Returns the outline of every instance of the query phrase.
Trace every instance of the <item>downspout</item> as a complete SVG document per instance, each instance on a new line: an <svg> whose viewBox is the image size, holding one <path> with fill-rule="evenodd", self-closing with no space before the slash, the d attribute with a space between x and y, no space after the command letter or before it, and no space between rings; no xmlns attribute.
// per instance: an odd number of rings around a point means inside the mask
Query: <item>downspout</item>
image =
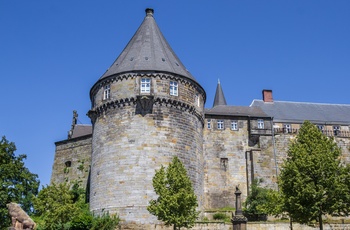
<svg viewBox="0 0 350 230"><path fill-rule="evenodd" d="M274 156L275 166L276 176L276 180L277 182L278 178L278 166L276 154L275 138L274 128L273 125L273 118L272 116L270 121L271 125L271 130L272 138L273 148ZM278 183L276 182L277 188L277 191L279 191Z"/></svg>

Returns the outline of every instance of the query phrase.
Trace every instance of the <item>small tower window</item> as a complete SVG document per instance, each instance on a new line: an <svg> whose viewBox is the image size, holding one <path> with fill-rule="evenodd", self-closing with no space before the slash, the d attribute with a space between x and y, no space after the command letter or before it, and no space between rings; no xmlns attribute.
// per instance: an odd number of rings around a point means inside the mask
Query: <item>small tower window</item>
<svg viewBox="0 0 350 230"><path fill-rule="evenodd" d="M207 122L207 128L210 129L211 129L211 119L208 119Z"/></svg>
<svg viewBox="0 0 350 230"><path fill-rule="evenodd" d="M226 171L228 167L228 158L220 158L220 166L222 170Z"/></svg>
<svg viewBox="0 0 350 230"><path fill-rule="evenodd" d="M217 123L217 128L221 130L225 129L224 128L224 121L222 120L218 120Z"/></svg>
<svg viewBox="0 0 350 230"><path fill-rule="evenodd" d="M170 81L170 95L174 96L178 96L178 83L174 81Z"/></svg>
<svg viewBox="0 0 350 230"><path fill-rule="evenodd" d="M200 98L198 92L195 96L195 102L198 107L200 107Z"/></svg>
<svg viewBox="0 0 350 230"><path fill-rule="evenodd" d="M234 130L238 130L238 122L236 121L231 121L231 129Z"/></svg>
<svg viewBox="0 0 350 230"><path fill-rule="evenodd" d="M70 167L71 167L71 161L67 161L66 160L65 165L67 168Z"/></svg>
<svg viewBox="0 0 350 230"><path fill-rule="evenodd" d="M264 129L264 120L262 119L258 119L257 121L257 125L258 129Z"/></svg>
<svg viewBox="0 0 350 230"><path fill-rule="evenodd" d="M142 78L141 81L141 93L150 93L151 85L151 79L149 78Z"/></svg>
<svg viewBox="0 0 350 230"><path fill-rule="evenodd" d="M103 100L109 99L110 97L110 85L108 85L104 86Z"/></svg>

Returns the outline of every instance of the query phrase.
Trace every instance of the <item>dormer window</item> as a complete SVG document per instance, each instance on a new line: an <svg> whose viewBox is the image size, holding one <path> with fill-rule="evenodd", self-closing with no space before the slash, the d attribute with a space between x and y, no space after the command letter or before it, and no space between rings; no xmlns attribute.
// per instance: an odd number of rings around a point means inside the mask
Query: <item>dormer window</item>
<svg viewBox="0 0 350 230"><path fill-rule="evenodd" d="M221 130L225 129L224 128L224 121L222 120L218 120L217 123L217 128Z"/></svg>
<svg viewBox="0 0 350 230"><path fill-rule="evenodd" d="M170 81L170 95L174 96L178 96L178 83L174 81Z"/></svg>
<svg viewBox="0 0 350 230"><path fill-rule="evenodd" d="M149 78L142 78L141 81L141 93L150 93L151 85L151 79Z"/></svg>
<svg viewBox="0 0 350 230"><path fill-rule="evenodd" d="M264 120L262 119L258 119L257 122L257 128L260 129L264 129Z"/></svg>
<svg viewBox="0 0 350 230"><path fill-rule="evenodd" d="M105 85L107 86L104 86L103 96L103 100L106 100L110 98L110 85Z"/></svg>

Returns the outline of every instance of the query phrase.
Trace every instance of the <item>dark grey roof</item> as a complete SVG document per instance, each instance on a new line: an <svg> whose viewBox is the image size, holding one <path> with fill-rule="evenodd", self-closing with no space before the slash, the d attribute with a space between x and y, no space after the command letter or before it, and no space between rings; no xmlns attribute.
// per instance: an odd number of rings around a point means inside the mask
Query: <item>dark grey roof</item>
<svg viewBox="0 0 350 230"><path fill-rule="evenodd" d="M187 70L176 55L164 37L156 23L153 16L153 9L146 9L146 16L142 23L127 45L119 56L106 72L103 75L100 79L113 75L125 72L141 71L164 72L172 73L186 77L195 81L195 79Z"/></svg>
<svg viewBox="0 0 350 230"><path fill-rule="evenodd" d="M78 124L74 126L73 132L71 138L75 138L83 136L92 134L92 126L90 125L86 125Z"/></svg>
<svg viewBox="0 0 350 230"><path fill-rule="evenodd" d="M219 105L209 109L205 109L205 114L208 115L212 115L231 116L241 116L260 117L270 117L265 113L258 107L238 106L233 106Z"/></svg>
<svg viewBox="0 0 350 230"><path fill-rule="evenodd" d="M261 100L253 100L251 107L256 107L261 108L264 112L270 116L274 117L274 121L279 122L301 123L306 120L309 120L310 122L322 124L329 124L350 125L350 105L334 104L309 103L301 102L287 102L283 101L265 102Z"/></svg>
<svg viewBox="0 0 350 230"><path fill-rule="evenodd" d="M213 107L220 105L227 105L223 91L221 86L220 81L218 81L217 88L216 87L216 92L214 100Z"/></svg>

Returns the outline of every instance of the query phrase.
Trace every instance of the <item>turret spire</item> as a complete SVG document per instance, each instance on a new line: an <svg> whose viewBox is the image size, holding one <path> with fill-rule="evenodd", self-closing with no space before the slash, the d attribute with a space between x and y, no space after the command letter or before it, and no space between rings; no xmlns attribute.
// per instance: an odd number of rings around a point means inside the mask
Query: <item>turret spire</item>
<svg viewBox="0 0 350 230"><path fill-rule="evenodd" d="M217 85L216 92L214 100L213 107L220 105L227 105L225 98L220 82L219 78L218 80L218 84Z"/></svg>

